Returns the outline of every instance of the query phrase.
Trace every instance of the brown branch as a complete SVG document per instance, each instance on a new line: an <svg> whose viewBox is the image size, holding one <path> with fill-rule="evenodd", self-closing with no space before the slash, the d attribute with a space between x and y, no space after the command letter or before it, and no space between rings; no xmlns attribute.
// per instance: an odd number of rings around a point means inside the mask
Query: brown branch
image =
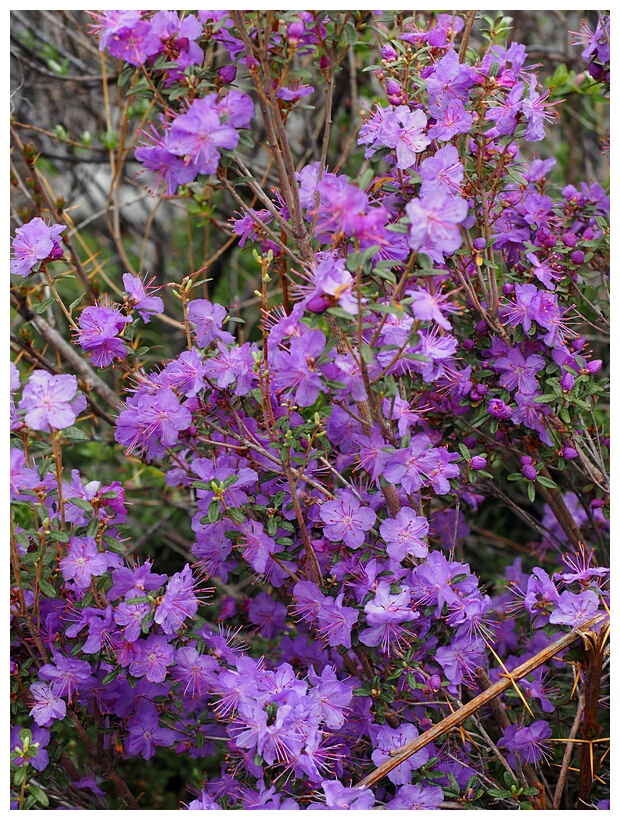
<svg viewBox="0 0 620 820"><path fill-rule="evenodd" d="M564 753L560 773L556 787L553 800L553 809L556 810L560 808L560 804L568 775L572 752L574 745L573 743L567 743ZM579 728L585 705L585 700L582 693L579 699L573 724L569 734L569 739L574 739Z"/></svg>
<svg viewBox="0 0 620 820"><path fill-rule="evenodd" d="M431 742L460 725L476 712L512 686L513 682L525 677L583 635L583 633L606 616L602 613L587 621L581 628L573 629L512 671L509 678L503 677L489 688L434 726L415 740L395 751L392 759L388 760L355 785L368 787L372 786L403 762Z"/></svg>
<svg viewBox="0 0 620 820"><path fill-rule="evenodd" d="M584 680L583 690L584 706L583 721L581 727L581 733L584 740L593 741L599 737L601 732L601 726L597 720L603 663L605 654L604 648L608 631L598 635L592 634L584 639L584 646L587 661L583 668ZM578 809L584 809L589 808L591 801L591 793L595 770L595 760L591 742L583 742L581 752Z"/></svg>
<svg viewBox="0 0 620 820"><path fill-rule="evenodd" d="M140 810L140 807L123 778L117 773L112 764L106 755L100 756L96 748L92 742L88 734L82 725L78 716L73 709L68 708L67 713L72 719L76 730L88 753L89 757L100 765L104 773L112 782L116 788L118 794L129 809Z"/></svg>
<svg viewBox="0 0 620 820"><path fill-rule="evenodd" d="M466 16L466 23L459 51L459 62L464 62L471 33L476 17L477 10L470 10Z"/></svg>

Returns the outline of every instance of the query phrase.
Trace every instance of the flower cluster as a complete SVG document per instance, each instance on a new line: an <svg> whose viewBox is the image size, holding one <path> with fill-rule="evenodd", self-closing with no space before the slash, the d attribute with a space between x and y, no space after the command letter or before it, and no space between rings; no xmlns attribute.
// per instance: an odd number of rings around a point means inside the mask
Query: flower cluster
<svg viewBox="0 0 620 820"><path fill-rule="evenodd" d="M89 480L84 469L64 473L62 448L89 438L82 430L86 398L75 376L42 369L11 371L11 587L13 708L11 750L17 804L43 803L40 774L57 790L63 765L76 792L103 806L114 788L128 807L138 807L116 763L174 753L198 761L202 780L190 783L189 809L429 809L545 806L536 768L549 764L569 716L575 686L599 694L603 664L585 663L573 674L565 650L589 629L585 653L604 650L608 604L606 557L608 486L601 407L603 362L590 329L605 318L595 307L606 286L609 196L599 183L553 186L555 159L521 154L523 142L542 146L557 100L541 85L526 52L492 19L480 49L467 48L473 20L443 13L424 20L367 13L277 12L203 11L192 14L124 10L91 13L100 49L129 64L120 77L153 92L154 120L138 139L139 176L225 231L255 267L260 317L241 334L234 307L190 273L171 285L183 320L170 319L151 279L124 273L119 304L99 291L72 321L82 389L112 390L91 367L110 368L121 393L108 443L137 470L126 482ZM369 88L382 89L347 146L364 162L358 177L345 174L329 153L331 114L325 113L325 148L294 163L290 137L317 85L333 96L335 71L360 33L380 51ZM163 530L185 558L165 574L148 549L155 527L136 537L129 498L145 501L139 480L143 470L170 503L181 532ZM60 227L36 218L17 230L11 271L26 277L40 264L60 258ZM470 723L430 740L427 731L520 666L521 679ZM74 728L91 759L92 769L83 779L63 763L60 723ZM584 53L593 75L609 60L609 20L603 16ZM178 327L184 350L137 347L162 318ZM244 156L252 126L269 150L267 170ZM207 194L242 210L225 225L204 202ZM505 549L532 554L498 571L489 557ZM583 730L598 738L601 728L590 707ZM131 554L146 542L142 561ZM262 188L271 174L278 188Z"/></svg>

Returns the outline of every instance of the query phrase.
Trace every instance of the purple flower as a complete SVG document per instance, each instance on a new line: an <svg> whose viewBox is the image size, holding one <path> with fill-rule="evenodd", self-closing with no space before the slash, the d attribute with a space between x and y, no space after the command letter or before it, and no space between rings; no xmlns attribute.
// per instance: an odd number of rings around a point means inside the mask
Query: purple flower
<svg viewBox="0 0 620 820"><path fill-rule="evenodd" d="M202 355L197 351L192 349L181 354L166 365L164 372L170 386L187 398L194 398L205 386L205 376L206 370Z"/></svg>
<svg viewBox="0 0 620 820"><path fill-rule="evenodd" d="M90 586L91 578L102 575L108 569L108 559L98 551L97 543L93 537L80 538L74 535L70 539L66 557L60 560L60 569L64 578L68 580L73 580L77 587L81 589L86 589Z"/></svg>
<svg viewBox="0 0 620 820"><path fill-rule="evenodd" d="M509 390L517 389L523 393L535 393L538 383L535 374L544 369L546 363L542 357L536 354L532 354L526 358L517 347L509 350L505 357L497 359L493 366L495 370L501 372L500 385Z"/></svg>
<svg viewBox="0 0 620 820"><path fill-rule="evenodd" d="M319 803L313 803L309 804L308 808L318 810L337 810L342 809L367 810L372 809L375 803L375 798L371 790L364 787L354 787L350 788L344 787L338 780L332 781L323 781L321 784L325 797L325 804Z"/></svg>
<svg viewBox="0 0 620 820"><path fill-rule="evenodd" d="M487 407L489 413L496 418L501 419L506 419L511 417L512 413L512 409L506 405L504 401L498 398L493 398L489 400Z"/></svg>
<svg viewBox="0 0 620 820"><path fill-rule="evenodd" d="M192 420L191 412L181 404L172 390L168 388L160 388L156 395L138 394L127 401L127 408L120 413L117 419L115 435L116 440L127 448L128 454L137 448L142 451L149 448L149 452L158 443L166 447L174 446L178 440L179 432L188 428Z"/></svg>
<svg viewBox="0 0 620 820"><path fill-rule="evenodd" d="M129 295L131 301L145 323L149 323L151 315L160 314L164 312L164 305L162 299L158 296L148 295L148 291L158 290L162 289L151 286L154 278L146 285L139 277L136 277L129 273L123 274L123 283L126 291Z"/></svg>
<svg viewBox="0 0 620 820"><path fill-rule="evenodd" d="M552 736L552 732L547 721L538 720L527 726L519 727L515 725L507 727L497 745L508 749L507 761L513 766L517 764L515 753L519 753L525 762L533 765L546 758L550 750L550 745L544 742Z"/></svg>
<svg viewBox="0 0 620 820"><path fill-rule="evenodd" d="M522 106L522 111L526 121L527 125L524 135L525 139L531 141L542 141L545 137L545 130L544 125L545 121L553 120L557 115L553 112L548 112L546 109L555 104L546 101L551 93L549 88L541 95L536 92L537 79L532 77L530 83L529 94L524 100Z"/></svg>
<svg viewBox="0 0 620 820"><path fill-rule="evenodd" d="M278 548L273 538L267 535L264 531L263 525L258 521L251 520L245 524L240 528L241 535L240 544L243 548L243 557L257 573L261 574L265 573L269 561L272 553L277 552Z"/></svg>
<svg viewBox="0 0 620 820"><path fill-rule="evenodd" d="M66 714L66 703L52 691L51 687L43 683L35 682L30 686L30 691L35 700L35 704L29 713L34 719L38 726L47 727L51 725L55 719L62 720Z"/></svg>
<svg viewBox="0 0 620 820"><path fill-rule="evenodd" d="M144 564L133 569L126 567L120 567L112 572L113 585L107 594L108 600L113 601L125 595L129 592L135 589L144 592L144 590L153 590L157 589L167 581L168 576L164 574L151 573L152 562L147 560Z"/></svg>
<svg viewBox="0 0 620 820"><path fill-rule="evenodd" d="M255 113L254 104L249 96L235 89L232 89L226 94L216 101L215 107L222 120L235 129L245 128L249 128Z"/></svg>
<svg viewBox="0 0 620 820"><path fill-rule="evenodd" d="M381 646L382 651L389 655L392 646L399 648L405 643L404 637L409 631L400 626L401 623L412 621L419 618L419 613L412 608L410 604L411 594L409 588L404 588L400 592L390 593L390 583L382 580L377 584L374 597L365 604L366 620L370 627L360 632L360 640L367 646Z"/></svg>
<svg viewBox="0 0 620 820"><path fill-rule="evenodd" d="M424 558L428 553L428 547L426 542L429 526L427 519L422 516L417 516L410 508L404 507L397 513L395 520L387 519L380 524L380 533L385 542L388 555L394 560L403 561L408 554L420 558Z"/></svg>
<svg viewBox="0 0 620 820"><path fill-rule="evenodd" d="M557 624L565 624L574 627L580 627L589 620L597 613L599 606L599 595L593 590L589 590L576 594L567 590L561 593L556 603L556 607L551 614L549 618L550 623Z"/></svg>
<svg viewBox="0 0 620 820"><path fill-rule="evenodd" d="M177 650L175 656L175 664L172 670L172 675L174 679L179 681L184 686L183 691L184 696L188 694L192 697L201 697L205 689L213 689L217 683L218 664L215 658L201 654L193 647L185 646Z"/></svg>
<svg viewBox="0 0 620 820"><path fill-rule="evenodd" d="M39 675L42 679L52 681L52 692L59 697L66 695L70 704L74 693L80 691L94 683L91 667L87 661L81 661L71 657L65 657L53 649L53 663L44 664L39 670Z"/></svg>
<svg viewBox="0 0 620 820"><path fill-rule="evenodd" d="M506 135L513 134L517 126L517 116L521 110L522 106L522 98L524 90L524 83L518 82L504 99L500 98L498 104L488 108L486 118L496 123L494 131L498 135Z"/></svg>
<svg viewBox="0 0 620 820"><path fill-rule="evenodd" d="M84 309L80 315L79 322L80 332L76 338L82 348L90 354L93 364L98 367L105 367L111 364L115 358L121 360L126 358L127 351L123 342L120 338L116 338L126 323L131 323L131 318L123 315L116 309L108 307L91 306Z"/></svg>
<svg viewBox="0 0 620 820"><path fill-rule="evenodd" d="M396 797L386 804L386 809L391 810L436 810L440 808L440 804L444 799L443 790L437 786L424 786L416 784L417 785L404 785L398 791Z"/></svg>
<svg viewBox="0 0 620 820"><path fill-rule="evenodd" d="M441 254L451 254L461 246L462 241L459 225L467 217L468 207L466 200L459 197L452 197L441 188L437 188L428 195L420 199L413 199L406 207L406 212L410 220L409 245L413 250L423 250L429 247Z"/></svg>
<svg viewBox="0 0 620 820"><path fill-rule="evenodd" d="M219 340L226 344L234 343L234 336L230 333L221 329L227 313L226 309L220 304L213 304L209 301L204 299L198 299L190 302L188 310L188 316L190 321L195 324L196 343L201 348L205 347L214 340Z"/></svg>
<svg viewBox="0 0 620 820"><path fill-rule="evenodd" d="M470 640L466 635L452 641L451 645L439 647L435 653L436 660L442 668L446 677L454 687L462 683L465 677L472 677L483 656L484 650L484 643L478 636Z"/></svg>
<svg viewBox="0 0 620 820"><path fill-rule="evenodd" d="M416 165L418 154L422 152L430 142L429 138L424 132L427 122L427 118L424 112L418 109L413 111L406 105L400 105L393 111L391 134L391 139L384 142L387 146L395 148L397 160L396 167L403 170ZM383 136L385 140L387 129L384 128Z"/></svg>
<svg viewBox="0 0 620 820"><path fill-rule="evenodd" d="M334 647L343 646L351 649L351 631L359 616L358 610L343 605L343 592L340 592L335 600L327 596L320 600L317 606L319 633L326 641L328 645Z"/></svg>
<svg viewBox="0 0 620 820"><path fill-rule="evenodd" d="M222 810L221 807L214 798L209 795L203 790L199 796L188 804L187 805L187 810Z"/></svg>
<svg viewBox="0 0 620 820"><path fill-rule="evenodd" d="M422 321L434 321L446 330L451 330L452 326L442 313L442 311L453 313L457 310L454 306L445 304L450 295L433 294L426 290L422 289L410 289L406 291L407 295L411 300L411 308L415 318Z"/></svg>
<svg viewBox="0 0 620 820"><path fill-rule="evenodd" d="M270 595L262 591L255 597L251 599L249 609L248 615L250 622L258 626L262 636L269 640L271 640L282 634L287 614L286 606L278 601L274 601Z"/></svg>
<svg viewBox="0 0 620 820"><path fill-rule="evenodd" d="M534 567L531 574L528 578L526 591L523 603L525 607L532 617L532 621L535 621L537 626L542 626L548 623L549 619L548 616L557 604L559 595L555 586L549 577L546 571L538 567Z"/></svg>
<svg viewBox="0 0 620 820"><path fill-rule="evenodd" d="M174 661L174 650L165 637L160 635L151 635L144 641L140 641L140 646L142 653L139 659L133 661L129 667L130 673L136 677L146 675L146 679L152 683L157 683L165 680L168 668Z"/></svg>
<svg viewBox="0 0 620 820"><path fill-rule="evenodd" d="M126 752L133 755L140 754L145 760L149 760L155 753L157 746L170 746L177 738L177 733L173 730L160 727L158 723L157 713L149 712L145 715L141 716L141 720L133 722L129 727L129 734L125 746Z"/></svg>
<svg viewBox="0 0 620 820"><path fill-rule="evenodd" d="M316 312L321 312L330 306L338 305L353 315L357 315L358 309L357 295L354 291L354 281L352 275L345 269L345 261L341 259L334 259L331 254L324 254L322 259L314 274L314 288L305 302L307 311Z"/></svg>
<svg viewBox="0 0 620 820"><path fill-rule="evenodd" d="M313 666L309 668L308 679L313 688L308 692L308 697L313 703L310 714L331 729L340 729L345 722L345 713L353 700L353 691L351 686L339 680L336 676L335 666L325 666L319 675L315 674Z"/></svg>
<svg viewBox="0 0 620 820"><path fill-rule="evenodd" d="M359 548L365 541L365 532L371 529L375 522L376 518L374 511L366 507L362 507L359 501L350 492L345 491L334 501L325 502L321 507L319 512L321 519L325 522L324 535L331 541L336 543L343 542L347 546L353 549Z"/></svg>
<svg viewBox="0 0 620 820"><path fill-rule="evenodd" d="M464 174L463 166L459 159L458 150L452 145L448 145L438 150L433 156L424 159L421 164L419 172L423 180L420 190L420 196L426 197L439 187L452 196L460 194L460 187Z"/></svg>
<svg viewBox="0 0 620 820"><path fill-rule="evenodd" d="M168 150L166 140L160 135L151 123L149 130L144 131L144 138L146 142L141 143L135 150L136 159L144 165L138 174L139 178L146 177L150 190L155 193L164 180L166 184L166 193L170 196L175 194L179 185L184 185L193 181L196 177L198 172L194 165L175 155Z"/></svg>
<svg viewBox="0 0 620 820"><path fill-rule="evenodd" d="M293 393L294 400L300 407L308 407L314 403L322 389L321 375L316 365L316 361L325 349L326 339L322 331L318 330L312 330L298 337L291 338L289 350L277 350L270 358L270 364L273 369L276 388L289 394Z"/></svg>
<svg viewBox="0 0 620 820"><path fill-rule="evenodd" d="M168 583L164 597L155 612L154 621L160 625L166 635L174 634L181 628L186 618L193 618L198 608L198 600L194 593L194 581L190 567L187 563L183 570L173 575Z"/></svg>
<svg viewBox="0 0 620 820"><path fill-rule="evenodd" d="M80 395L79 400L75 398L77 390L77 380L75 376L66 374L58 375L52 375L46 371L36 370L31 374L29 382L24 389L18 409L26 411L25 422L33 430L49 431L51 428L62 429L73 425L79 412L85 407L85 399Z"/></svg>
<svg viewBox="0 0 620 820"><path fill-rule="evenodd" d="M220 158L220 149L234 150L239 142L239 133L228 124L223 124L215 105L215 95L211 94L206 97L195 99L191 104L187 112L178 116L172 123L167 141L167 149L175 155L189 158L199 174L211 174L217 171Z"/></svg>
<svg viewBox="0 0 620 820"><path fill-rule="evenodd" d="M383 726L377 730L374 742L376 747L372 754L372 760L376 767L388 760L392 759L390 753L399 749L417 738L420 734L414 725L404 722L399 728L394 729L388 726ZM390 781L397 785L402 785L410 782L412 773L424 765L429 758L429 752L427 748L423 748L408 758L389 772L387 776Z"/></svg>
<svg viewBox="0 0 620 820"><path fill-rule="evenodd" d="M23 226L16 229L12 245L14 257L10 263L10 273L27 277L40 262L47 260L54 261L62 256L62 250L57 239L66 227L56 224L50 226L39 217L36 217Z"/></svg>

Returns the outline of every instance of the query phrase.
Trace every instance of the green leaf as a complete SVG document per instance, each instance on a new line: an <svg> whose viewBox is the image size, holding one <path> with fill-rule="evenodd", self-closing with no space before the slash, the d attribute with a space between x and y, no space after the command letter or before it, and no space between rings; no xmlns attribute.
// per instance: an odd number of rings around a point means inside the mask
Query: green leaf
<svg viewBox="0 0 620 820"><path fill-rule="evenodd" d="M512 793L506 790L493 788L489 788L491 789L487 789L487 794L492 797L501 798L512 798Z"/></svg>
<svg viewBox="0 0 620 820"><path fill-rule="evenodd" d="M203 490L212 491L211 483L199 480L195 480L191 486L194 489L198 489Z"/></svg>
<svg viewBox="0 0 620 820"><path fill-rule="evenodd" d="M141 623L141 631L144 635L148 633L154 621L154 615L152 611L146 614Z"/></svg>
<svg viewBox="0 0 620 820"><path fill-rule="evenodd" d="M78 306L84 297L85 293L82 293L79 297L70 304L68 309L70 314L77 306Z"/></svg>
<svg viewBox="0 0 620 820"><path fill-rule="evenodd" d="M39 587L42 593L48 597L48 598L55 599L57 598L57 593L55 589L48 581L41 579L39 583Z"/></svg>
<svg viewBox="0 0 620 820"><path fill-rule="evenodd" d="M93 518L89 521L86 532L87 536L94 537L96 536L99 530L99 522L98 518Z"/></svg>
<svg viewBox="0 0 620 820"><path fill-rule="evenodd" d="M62 436L67 439L72 440L83 440L90 441L92 438L79 428L74 426L70 426L62 431Z"/></svg>
<svg viewBox="0 0 620 820"><path fill-rule="evenodd" d="M126 545L121 541L109 535L104 535L103 540L113 551L121 554L126 551Z"/></svg>
<svg viewBox="0 0 620 820"><path fill-rule="evenodd" d="M34 307L34 312L40 315L44 313L55 301L55 297L53 296L47 299L46 299Z"/></svg>
<svg viewBox="0 0 620 820"><path fill-rule="evenodd" d="M228 511L229 516L237 523L242 523L245 521L245 517L243 513L240 509L236 508L230 508Z"/></svg>
<svg viewBox="0 0 620 820"><path fill-rule="evenodd" d="M218 521L220 510L220 502L214 499L209 505L208 509L207 518L209 523L214 523Z"/></svg>
<svg viewBox="0 0 620 820"><path fill-rule="evenodd" d="M47 535L48 540L51 541L64 543L68 543L70 537L68 533L64 531L60 531L52 530Z"/></svg>
<svg viewBox="0 0 620 820"><path fill-rule="evenodd" d="M102 686L106 686L109 683L116 679L121 672L121 667L115 669L109 673L103 678L102 682Z"/></svg>
<svg viewBox="0 0 620 820"><path fill-rule="evenodd" d="M535 500L536 492L534 484L530 482L527 486L528 497L531 503L532 501L532 504Z"/></svg>
<svg viewBox="0 0 620 820"><path fill-rule="evenodd" d="M503 775L503 778L504 782L509 789L511 789L513 785L518 787L518 785L509 772L505 771L504 771L502 777Z"/></svg>
<svg viewBox="0 0 620 820"><path fill-rule="evenodd" d="M557 488L557 484L552 480L546 477L538 475L536 480L543 486L548 488L553 489Z"/></svg>
<svg viewBox="0 0 620 820"><path fill-rule="evenodd" d="M72 504L82 509L83 510L92 514L93 510L91 503L81 498L76 496L76 497L67 498L67 502Z"/></svg>
<svg viewBox="0 0 620 820"><path fill-rule="evenodd" d="M471 460L471 454L468 448L467 448L465 444L461 443L459 443L458 448L463 458L467 461Z"/></svg>

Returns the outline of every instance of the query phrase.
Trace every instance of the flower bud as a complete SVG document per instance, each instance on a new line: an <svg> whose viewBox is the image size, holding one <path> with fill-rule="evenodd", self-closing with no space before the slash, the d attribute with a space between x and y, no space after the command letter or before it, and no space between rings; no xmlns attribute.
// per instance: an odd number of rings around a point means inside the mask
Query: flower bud
<svg viewBox="0 0 620 820"><path fill-rule="evenodd" d="M287 35L290 42L298 42L304 36L305 27L302 22L292 22L287 28Z"/></svg>
<svg viewBox="0 0 620 820"><path fill-rule="evenodd" d="M390 43L383 45L382 52L382 58L390 62L396 61L397 56L397 52Z"/></svg>
<svg viewBox="0 0 620 820"><path fill-rule="evenodd" d="M591 375L596 374L601 369L602 365L602 360L598 359L597 360L593 360L588 363L586 367L587 372Z"/></svg>
<svg viewBox="0 0 620 820"><path fill-rule="evenodd" d="M499 419L506 419L511 417L512 413L512 409L502 400L498 398L492 398L487 405L488 410L491 415Z"/></svg>
<svg viewBox="0 0 620 820"><path fill-rule="evenodd" d="M521 474L528 480L533 481L537 478L537 473L535 467L531 464L524 464L521 469Z"/></svg>
<svg viewBox="0 0 620 820"><path fill-rule="evenodd" d="M575 381L574 376L570 373L566 371L560 380L560 385L563 391L570 392L573 388Z"/></svg>
<svg viewBox="0 0 620 820"><path fill-rule="evenodd" d="M329 301L324 297L319 294L316 294L310 298L306 304L306 309L313 313L321 313L325 311L330 305Z"/></svg>
<svg viewBox="0 0 620 820"><path fill-rule="evenodd" d="M429 678L428 685L429 689L433 692L438 692L441 688L441 676L438 674L434 674Z"/></svg>
<svg viewBox="0 0 620 820"><path fill-rule="evenodd" d="M236 66L232 65L228 65L221 68L218 73L219 78L222 82L226 84L231 83L235 80L237 74L237 70Z"/></svg>
<svg viewBox="0 0 620 820"><path fill-rule="evenodd" d="M487 461L485 457L481 456L475 456L470 460L469 465L472 470L482 470L486 469Z"/></svg>
<svg viewBox="0 0 620 820"><path fill-rule="evenodd" d="M565 233L562 238L565 245L569 247L574 247L577 241L576 235L572 231L568 231L570 232Z"/></svg>
<svg viewBox="0 0 620 820"><path fill-rule="evenodd" d="M580 265L583 264L585 256L582 250L575 250L571 256L571 262L576 265Z"/></svg>
<svg viewBox="0 0 620 820"><path fill-rule="evenodd" d="M514 284L510 283L505 283L502 288L502 292L506 295L511 295L515 292L515 288Z"/></svg>
<svg viewBox="0 0 620 820"><path fill-rule="evenodd" d="M567 460L571 460L576 459L578 455L576 450L572 446L565 445L560 449L560 454L563 458Z"/></svg>

